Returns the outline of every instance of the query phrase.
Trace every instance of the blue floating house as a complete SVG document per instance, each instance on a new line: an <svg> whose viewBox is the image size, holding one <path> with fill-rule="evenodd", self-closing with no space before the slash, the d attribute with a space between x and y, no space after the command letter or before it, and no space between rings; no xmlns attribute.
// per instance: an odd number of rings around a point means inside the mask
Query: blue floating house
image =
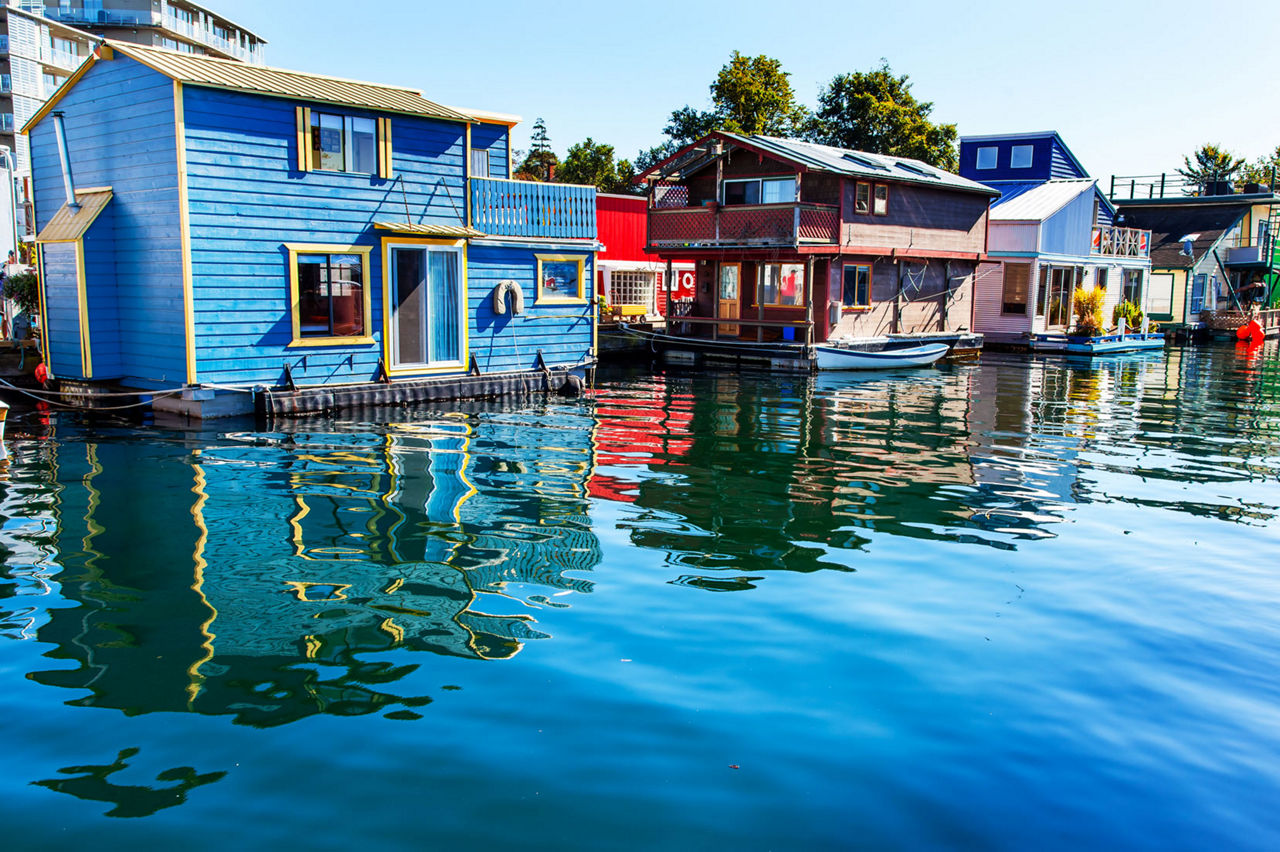
<svg viewBox="0 0 1280 852"><path fill-rule="evenodd" d="M1150 298L1150 231L1123 226L1114 206L1056 132L963 137L960 146L960 175L1000 191L989 213L988 261L980 265L974 287L973 329L990 342L1041 345L1052 349L1063 345L1060 338L1074 323L1072 303L1076 289L1104 288L1103 319L1109 324L1116 305L1127 300L1147 312Z"/></svg>
<svg viewBox="0 0 1280 852"><path fill-rule="evenodd" d="M45 358L52 374L66 384L152 392L156 406L206 418L258 410L279 414L304 413L365 404L494 395L547 388L595 363L595 311L592 301L596 243L595 188L511 181L510 130L515 117L443 106L408 88L356 82L108 41L28 123L40 257Z"/></svg>

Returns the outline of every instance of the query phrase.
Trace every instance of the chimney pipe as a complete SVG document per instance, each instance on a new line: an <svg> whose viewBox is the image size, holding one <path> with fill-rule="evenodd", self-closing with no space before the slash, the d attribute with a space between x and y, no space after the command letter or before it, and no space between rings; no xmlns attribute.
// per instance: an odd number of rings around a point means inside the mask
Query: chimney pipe
<svg viewBox="0 0 1280 852"><path fill-rule="evenodd" d="M70 160L70 156L64 123L64 114L60 111L56 111L51 114L54 120L54 125L64 182L67 204L73 211L80 208L75 192Z"/></svg>

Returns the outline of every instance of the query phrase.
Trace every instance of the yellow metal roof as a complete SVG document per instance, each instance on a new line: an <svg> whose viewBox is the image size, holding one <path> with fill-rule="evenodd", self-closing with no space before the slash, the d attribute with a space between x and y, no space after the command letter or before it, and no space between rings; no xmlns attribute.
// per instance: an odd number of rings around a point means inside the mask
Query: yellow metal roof
<svg viewBox="0 0 1280 852"><path fill-rule="evenodd" d="M75 208L68 204L64 204L40 233L36 241L42 243L57 242L72 242L81 239L89 228L113 197L112 188L103 187L76 191L76 198L80 206Z"/></svg>
<svg viewBox="0 0 1280 852"><path fill-rule="evenodd" d="M472 121L474 116L425 99L417 89L354 81L308 73L247 64L239 61L185 53L110 40L105 43L112 49L176 80L189 84L257 93L265 95L363 107L376 110L463 121Z"/></svg>
<svg viewBox="0 0 1280 852"><path fill-rule="evenodd" d="M409 233L427 236L434 236L456 238L479 237L485 236L484 232L469 227L461 226L410 223L406 222L377 222L373 224L376 229L401 233Z"/></svg>

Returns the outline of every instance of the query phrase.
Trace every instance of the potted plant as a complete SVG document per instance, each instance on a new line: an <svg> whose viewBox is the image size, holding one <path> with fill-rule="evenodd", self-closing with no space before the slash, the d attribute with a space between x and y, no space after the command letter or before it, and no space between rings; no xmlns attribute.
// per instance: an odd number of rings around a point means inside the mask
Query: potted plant
<svg viewBox="0 0 1280 852"><path fill-rule="evenodd" d="M1075 325L1067 334L1074 341L1082 342L1090 338L1100 336L1103 332L1102 304L1105 298L1105 290L1095 288L1087 291L1079 286L1073 295L1073 309L1075 316Z"/></svg>
<svg viewBox="0 0 1280 852"><path fill-rule="evenodd" d="M1140 307L1128 300L1124 300L1114 308L1112 320L1113 327L1118 327L1121 317L1125 320L1126 331L1140 331L1144 320L1144 314Z"/></svg>

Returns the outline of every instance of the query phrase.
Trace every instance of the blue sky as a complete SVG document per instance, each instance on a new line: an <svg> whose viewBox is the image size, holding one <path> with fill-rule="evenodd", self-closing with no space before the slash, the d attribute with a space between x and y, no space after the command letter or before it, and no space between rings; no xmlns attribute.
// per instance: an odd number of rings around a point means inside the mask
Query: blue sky
<svg viewBox="0 0 1280 852"><path fill-rule="evenodd" d="M872 68L886 57L896 72L910 74L916 97L935 102L934 120L957 123L961 135L1056 129L1094 177L1172 171L1199 143L1216 142L1251 160L1280 146L1280 97L1268 65L1268 42L1280 29L1280 4L1271 0L1239 0L1218 7L1188 0L1112 0L1108 2L876 2L660 2L617 4L570 1L542 4L489 0L485 4L390 0L360 3L319 0L205 0L206 4L266 38L269 65L421 88L426 96L445 103L519 114L525 121L515 132L516 147L526 147L533 119L543 116L558 152L590 135L628 157L657 142L670 111L687 103L706 108L709 83L734 49L752 55L763 53L781 60L801 101L812 106L822 84L838 73Z"/></svg>

